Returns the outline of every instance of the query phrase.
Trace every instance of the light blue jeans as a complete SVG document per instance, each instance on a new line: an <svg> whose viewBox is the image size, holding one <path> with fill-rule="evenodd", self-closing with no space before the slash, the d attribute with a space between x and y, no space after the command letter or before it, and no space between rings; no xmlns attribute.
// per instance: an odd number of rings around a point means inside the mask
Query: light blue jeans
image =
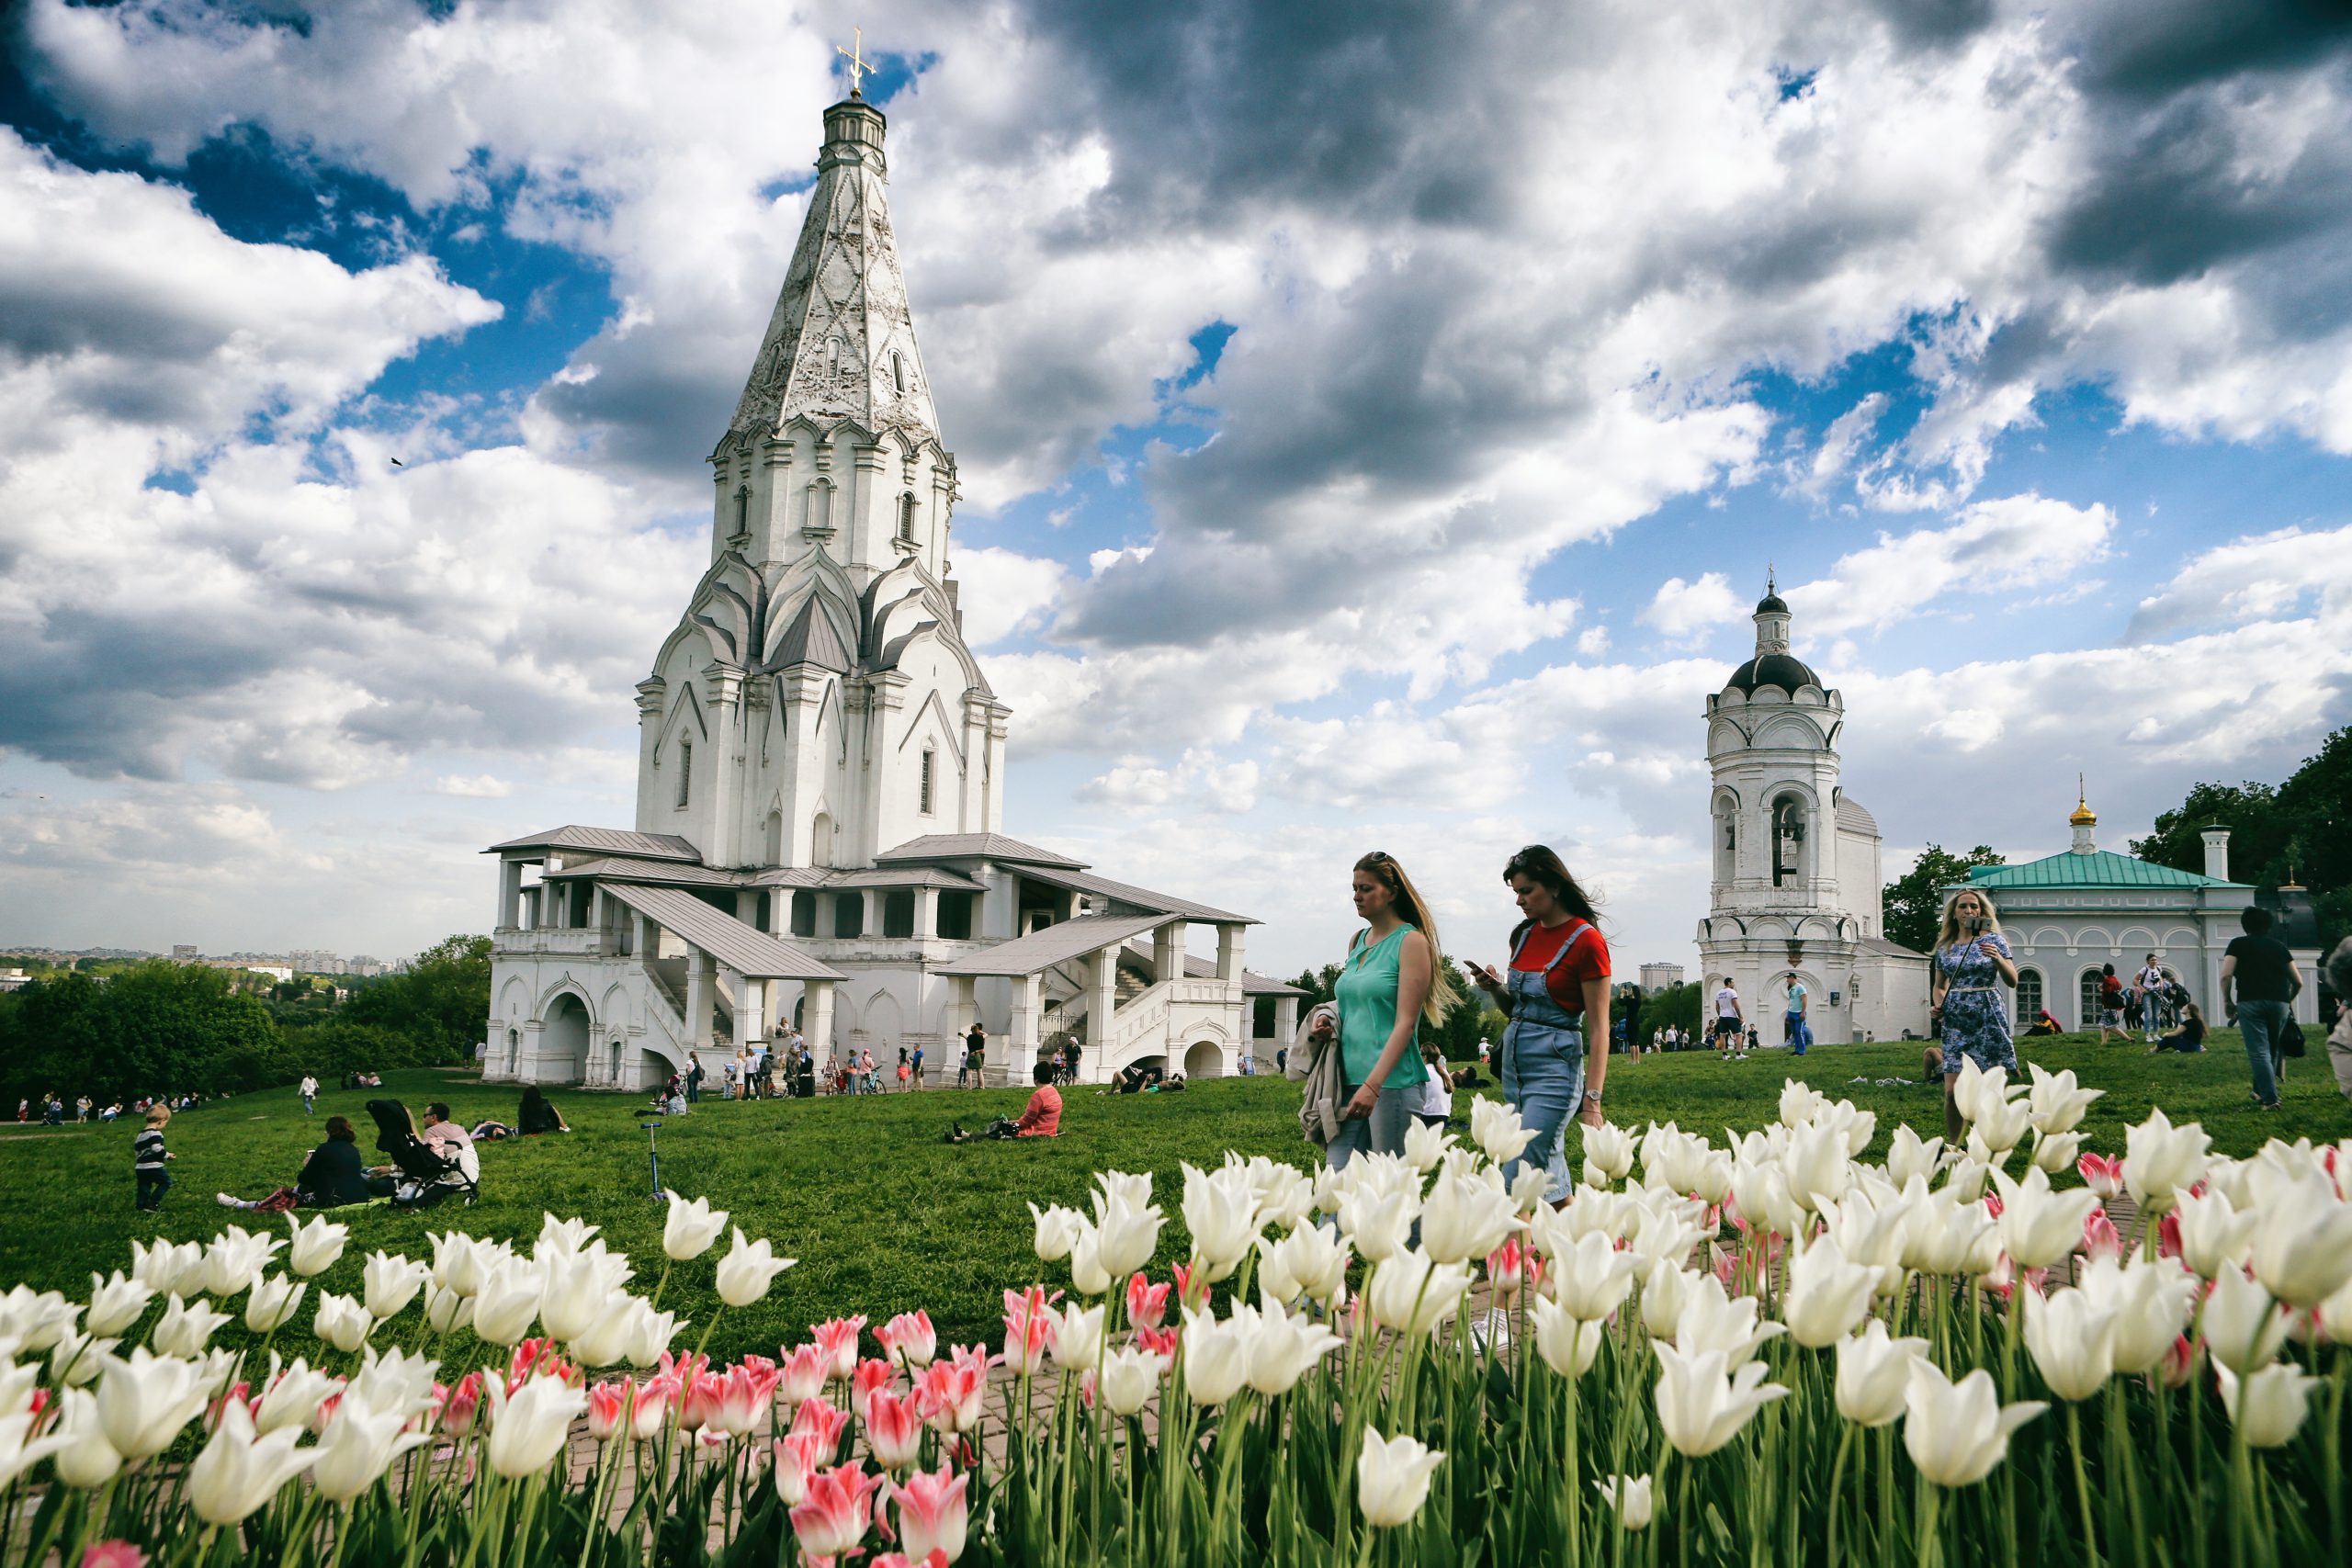
<svg viewBox="0 0 2352 1568"><path fill-rule="evenodd" d="M2239 1001L2237 1009L2237 1021L2249 1060L2254 1095L2265 1106L2279 1100L2279 1080L2283 1076L2283 1061L2279 1052L2279 1039L2290 1015L2290 1005L2284 1001Z"/></svg>
<svg viewBox="0 0 2352 1568"><path fill-rule="evenodd" d="M1402 1086L1385 1086L1378 1093L1372 1115L1366 1119L1343 1118L1327 1150L1328 1163L1335 1169L1343 1168L1359 1152L1384 1152L1402 1156L1408 1130L1413 1123L1413 1109L1421 1102L1424 1092L1421 1083ZM1344 1086L1341 1102L1342 1108L1352 1099L1359 1086Z"/></svg>
<svg viewBox="0 0 2352 1568"><path fill-rule="evenodd" d="M1521 1169L1533 1166L1547 1170L1546 1201L1556 1203L1569 1197L1574 1183L1565 1155L1565 1128L1580 1108L1585 1090L1586 1050L1582 1032L1516 1020L1505 1035L1500 1071L1504 1099L1518 1110L1522 1124L1537 1134L1519 1156L1502 1167L1506 1183L1515 1181Z"/></svg>

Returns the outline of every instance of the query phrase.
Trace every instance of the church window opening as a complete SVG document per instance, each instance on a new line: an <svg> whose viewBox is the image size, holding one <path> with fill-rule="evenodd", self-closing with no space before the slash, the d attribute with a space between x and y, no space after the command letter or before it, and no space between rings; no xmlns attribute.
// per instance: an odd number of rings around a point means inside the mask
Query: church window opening
<svg viewBox="0 0 2352 1568"><path fill-rule="evenodd" d="M864 917L865 895L862 891L847 890L834 894L834 936L839 937L857 937L864 935Z"/></svg>
<svg viewBox="0 0 2352 1568"><path fill-rule="evenodd" d="M2079 998L2078 1029L2093 1029L2098 1027L2100 1016L2099 1002L2103 978L2101 971L2089 968L2081 975L2079 984Z"/></svg>
<svg viewBox="0 0 2352 1568"><path fill-rule="evenodd" d="M1772 872L1775 887L1794 881L1801 877L1801 854L1804 833L1802 803L1793 797L1783 797L1773 807Z"/></svg>
<svg viewBox="0 0 2352 1568"><path fill-rule="evenodd" d="M935 750L927 748L921 754L919 783L919 811L924 815L933 815L934 807Z"/></svg>
<svg viewBox="0 0 2352 1568"><path fill-rule="evenodd" d="M806 498L805 526L809 529L822 531L831 528L831 507L833 488L828 481L819 480L808 485Z"/></svg>
<svg viewBox="0 0 2352 1568"><path fill-rule="evenodd" d="M969 940L973 933L975 896L971 891L949 889L940 892L938 901L936 935L946 940Z"/></svg>
<svg viewBox="0 0 2352 1568"><path fill-rule="evenodd" d="M842 342L837 338L828 340L828 361L829 374L835 378L840 377L842 370Z"/></svg>
<svg viewBox="0 0 2352 1568"><path fill-rule="evenodd" d="M899 498L898 536L901 541L910 544L914 543L916 537L917 502L912 493L905 493Z"/></svg>
<svg viewBox="0 0 2352 1568"><path fill-rule="evenodd" d="M2028 1026L2036 1021L2043 1007L2044 982L2041 974L2034 968L2019 968L2016 991L2016 1021L2018 1025Z"/></svg>
<svg viewBox="0 0 2352 1568"><path fill-rule="evenodd" d="M790 901L789 930L792 936L807 938L815 936L818 895L805 888L793 891Z"/></svg>
<svg viewBox="0 0 2352 1568"><path fill-rule="evenodd" d="M914 890L908 888L891 890L886 894L883 902L883 935L887 938L910 938L914 935L916 899Z"/></svg>
<svg viewBox="0 0 2352 1568"><path fill-rule="evenodd" d="M891 377L895 391L902 395L907 391L907 378L902 355L894 350L890 356Z"/></svg>
<svg viewBox="0 0 2352 1568"><path fill-rule="evenodd" d="M733 531L737 534L749 533L749 513L751 492L748 486L739 488L735 494L736 508Z"/></svg>
<svg viewBox="0 0 2352 1568"><path fill-rule="evenodd" d="M674 805L678 807L684 808L689 801L692 759L692 747L689 741L681 740L679 750L679 765Z"/></svg>

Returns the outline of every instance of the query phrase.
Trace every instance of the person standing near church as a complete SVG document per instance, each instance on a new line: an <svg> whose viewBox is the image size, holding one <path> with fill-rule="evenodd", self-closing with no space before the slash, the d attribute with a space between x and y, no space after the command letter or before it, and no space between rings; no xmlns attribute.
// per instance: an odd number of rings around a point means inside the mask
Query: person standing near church
<svg viewBox="0 0 2352 1568"><path fill-rule="evenodd" d="M1573 1116L1590 1127L1602 1124L1602 1096L1611 1037L1610 955L1589 899L1553 849L1542 844L1524 847L1507 863L1504 873L1523 917L1513 932L1509 970L1478 966L1473 976L1509 1017L1498 1055L1504 1096L1536 1135L1502 1173L1507 1183L1530 1166L1547 1171L1546 1201L1556 1204L1567 1199L1573 1186L1564 1142L1566 1124Z"/></svg>
<svg viewBox="0 0 2352 1568"><path fill-rule="evenodd" d="M2290 951L2269 933L2274 921L2270 910L2250 905L2241 913L2242 934L2228 943L2221 970L2222 993L2227 1017L2238 1024L2249 1061L2255 1099L2263 1111L2278 1110L2283 1064L2279 1040L2290 1020L2290 1005L2302 987L2302 980Z"/></svg>
<svg viewBox="0 0 2352 1568"><path fill-rule="evenodd" d="M1713 1035L1720 1059L1741 1059L1745 1057L1744 1042L1745 1020L1739 998L1732 976L1725 975L1713 999L1714 1018Z"/></svg>
<svg viewBox="0 0 2352 1568"><path fill-rule="evenodd" d="M986 1036L984 1028L978 1020L975 1019L965 1040L965 1056L958 1073L958 1086L985 1087L984 1074Z"/></svg>
<svg viewBox="0 0 2352 1568"><path fill-rule="evenodd" d="M1980 891L1963 888L1951 899L1940 928L1934 955L1931 1008L1939 1010L1942 1022L1941 1068L1944 1077L1947 1142L1958 1147L1964 1132L1953 1092L1963 1061L1973 1060L1982 1071L1998 1067L2014 1074L2018 1066L2010 1034L2011 1010L2000 984L2017 985L2018 972L1990 899Z"/></svg>
<svg viewBox="0 0 2352 1568"><path fill-rule="evenodd" d="M1785 1034L1796 1056L1804 1056L1812 1042L1808 1018L1808 989L1800 977L1792 975L1789 978L1784 1018Z"/></svg>
<svg viewBox="0 0 2352 1568"><path fill-rule="evenodd" d="M1427 907L1398 863L1383 852L1374 852L1357 861L1351 874L1354 912L1366 925L1352 941L1336 987L1341 1074L1340 1122L1327 1151L1330 1165L1342 1169L1357 1154L1381 1152L1402 1155L1415 1109L1423 1102L1426 1069L1417 1044L1418 1023L1425 1020L1434 1027L1460 997L1437 960L1438 941Z"/></svg>

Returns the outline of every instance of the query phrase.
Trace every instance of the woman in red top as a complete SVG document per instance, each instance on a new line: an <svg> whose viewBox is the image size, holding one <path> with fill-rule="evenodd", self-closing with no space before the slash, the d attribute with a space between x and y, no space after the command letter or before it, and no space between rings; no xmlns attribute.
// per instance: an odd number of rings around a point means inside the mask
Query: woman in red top
<svg viewBox="0 0 2352 1568"><path fill-rule="evenodd" d="M1017 1121L1000 1117L984 1132L967 1133L957 1123L944 1141L955 1143L1021 1137L1057 1137L1063 1101L1053 1081L1055 1068L1050 1061L1039 1061L1033 1066L1033 1081L1035 1086L1021 1117Z"/></svg>
<svg viewBox="0 0 2352 1568"><path fill-rule="evenodd" d="M1547 1170L1546 1200L1556 1204L1567 1199L1573 1185L1564 1150L1565 1126L1572 1115L1593 1126L1602 1124L1601 1104L1610 1036L1610 958L1592 905L1555 852L1537 844L1519 851L1503 872L1525 917L1512 934L1513 953L1508 972L1477 965L1473 976L1511 1016L1498 1053L1504 1095L1536 1135L1519 1157L1503 1167L1507 1182L1530 1165Z"/></svg>

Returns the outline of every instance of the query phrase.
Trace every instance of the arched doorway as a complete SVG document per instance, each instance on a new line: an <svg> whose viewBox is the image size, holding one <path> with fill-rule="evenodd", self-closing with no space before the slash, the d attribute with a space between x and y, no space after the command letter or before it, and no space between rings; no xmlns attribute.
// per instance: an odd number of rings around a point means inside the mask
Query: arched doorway
<svg viewBox="0 0 2352 1568"><path fill-rule="evenodd" d="M544 1021L537 1079L542 1082L580 1083L586 1078L590 1043L590 1021L587 1010L578 998L567 992L558 997L549 1006Z"/></svg>
<svg viewBox="0 0 2352 1568"><path fill-rule="evenodd" d="M1223 1075L1223 1048L1214 1040L1200 1040L1186 1047L1183 1070L1187 1078L1214 1077Z"/></svg>

